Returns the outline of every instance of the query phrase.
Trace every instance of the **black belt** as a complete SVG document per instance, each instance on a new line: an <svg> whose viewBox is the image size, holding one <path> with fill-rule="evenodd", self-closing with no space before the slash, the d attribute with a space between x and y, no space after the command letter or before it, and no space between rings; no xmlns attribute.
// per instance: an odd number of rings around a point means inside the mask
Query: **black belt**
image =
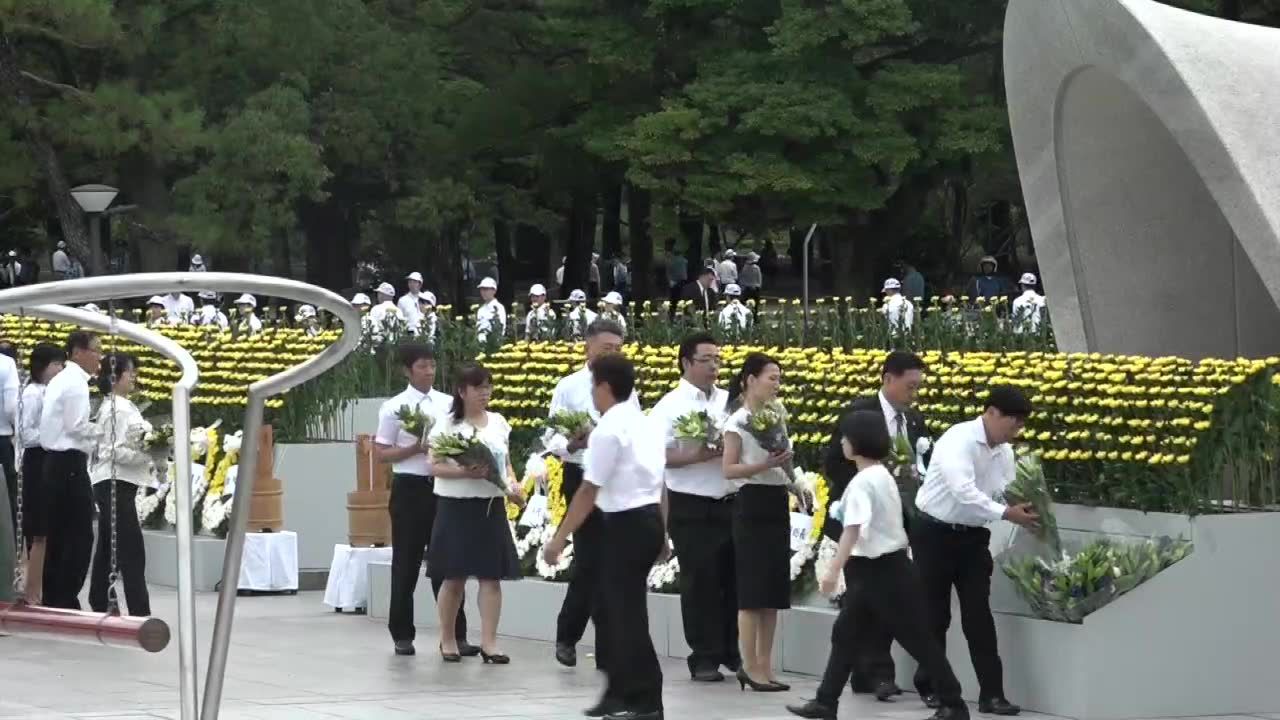
<svg viewBox="0 0 1280 720"><path fill-rule="evenodd" d="M688 498L693 500L710 504L715 504L732 502L736 496L736 492L727 494L720 497L714 497L679 491L668 489L669 495L677 495L683 498Z"/></svg>
<svg viewBox="0 0 1280 720"><path fill-rule="evenodd" d="M988 527L945 522L925 513L920 513L917 517L923 524L952 532L963 533L967 533L981 531L987 531Z"/></svg>

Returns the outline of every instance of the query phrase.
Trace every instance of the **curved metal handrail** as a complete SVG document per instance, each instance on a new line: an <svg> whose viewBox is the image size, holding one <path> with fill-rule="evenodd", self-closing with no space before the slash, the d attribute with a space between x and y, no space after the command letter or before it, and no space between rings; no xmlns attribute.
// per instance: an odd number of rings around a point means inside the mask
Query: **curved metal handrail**
<svg viewBox="0 0 1280 720"><path fill-rule="evenodd" d="M360 315L343 297L322 288L289 279L233 273L207 272L175 272L109 276L60 281L0 291L0 309L38 305L56 300L67 303L77 303L142 296L182 289L234 291L284 297L325 309L342 322L344 332L337 342L306 362L278 374L253 383L249 387L243 426L244 436L240 457L240 467L225 551L222 577L200 718L204 720L216 720L219 713L247 523L248 499L253 493L260 448L259 437L266 399L330 370L359 345L361 334ZM182 541L179 537L179 648L194 647L194 595L191 581L190 528L188 523L186 562L182 561ZM189 655L180 655L183 720L196 719L195 687L196 666L193 648ZM191 618L189 626L181 621L185 617ZM189 443L175 442L177 448Z"/></svg>

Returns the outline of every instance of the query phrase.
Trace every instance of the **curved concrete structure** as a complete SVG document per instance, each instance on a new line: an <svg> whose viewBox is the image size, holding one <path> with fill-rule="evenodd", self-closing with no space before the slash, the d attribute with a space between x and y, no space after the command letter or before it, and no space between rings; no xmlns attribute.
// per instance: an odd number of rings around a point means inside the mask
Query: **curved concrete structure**
<svg viewBox="0 0 1280 720"><path fill-rule="evenodd" d="M1193 14L1146 0L1010 0L1004 34L1004 60L1012 135L1034 242L1060 349L1187 357L1280 354L1280 51L1280 31Z"/></svg>

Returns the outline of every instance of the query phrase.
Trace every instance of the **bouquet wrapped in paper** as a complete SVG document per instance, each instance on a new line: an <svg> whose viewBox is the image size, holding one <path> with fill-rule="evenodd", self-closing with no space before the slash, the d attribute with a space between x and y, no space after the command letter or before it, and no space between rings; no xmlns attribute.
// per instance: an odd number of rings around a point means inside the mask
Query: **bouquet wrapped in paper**
<svg viewBox="0 0 1280 720"><path fill-rule="evenodd" d="M749 413L744 426L763 450L771 453L791 450L791 444L788 436L786 422L787 413L780 403L773 402L754 413ZM797 482L797 477L793 462L789 460L780 467L788 479L787 489L797 498L803 512L809 512L812 505L812 498Z"/></svg>
<svg viewBox="0 0 1280 720"><path fill-rule="evenodd" d="M508 489L503 474L504 468L500 468L497 459L487 445L474 433L457 432L438 435L430 444L431 455L436 459L447 458L464 467L476 466L485 468L484 479L499 488L505 493Z"/></svg>
<svg viewBox="0 0 1280 720"><path fill-rule="evenodd" d="M434 424L434 420L428 415L422 412L419 406L406 404L401 406L396 412L396 418L405 432L416 438L420 444L425 444L428 435Z"/></svg>
<svg viewBox="0 0 1280 720"><path fill-rule="evenodd" d="M1047 544L1055 557L1061 553L1061 541L1058 528L1052 507L1053 503L1040 459L1036 454L1029 452L1019 452L1016 464L1015 480L1004 490L1005 501L1009 504L1030 504L1035 513L1039 514L1039 526L1035 533L1038 538Z"/></svg>
<svg viewBox="0 0 1280 720"><path fill-rule="evenodd" d="M718 448L722 441L722 432L719 426L707 411L701 410L687 413L677 418L674 425L674 435L677 440L695 443L713 449Z"/></svg>
<svg viewBox="0 0 1280 720"><path fill-rule="evenodd" d="M551 415L545 424L551 431L568 439L573 439L579 437L592 429L594 422L590 414L586 411L560 410Z"/></svg>

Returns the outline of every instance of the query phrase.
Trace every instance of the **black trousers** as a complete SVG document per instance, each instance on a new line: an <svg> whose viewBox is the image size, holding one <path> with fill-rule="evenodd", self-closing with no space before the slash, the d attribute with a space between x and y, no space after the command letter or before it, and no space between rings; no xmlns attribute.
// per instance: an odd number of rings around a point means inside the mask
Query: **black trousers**
<svg viewBox="0 0 1280 720"><path fill-rule="evenodd" d="M603 629L609 639L610 652L602 668L607 676L605 698L618 701L625 709L641 712L652 712L662 709L662 673L649 630L647 607L648 575L664 543L663 521L657 504L625 511L604 514L602 521L602 546L599 588L601 603L606 609Z"/></svg>
<svg viewBox="0 0 1280 720"><path fill-rule="evenodd" d="M48 529L44 575L43 598L44 606L77 610L81 608L78 597L88 574L93 547L93 524L94 502L85 453L73 451L50 451L46 453L43 478L47 492Z"/></svg>
<svg viewBox="0 0 1280 720"><path fill-rule="evenodd" d="M937 643L944 648L951 619L951 591L954 586L959 600L962 627L980 687L980 699L1004 698L1002 665L998 652L996 632L990 608L990 593L993 562L989 549L990 531L984 528L945 525L921 514L912 527L912 551L925 588L924 596L931 630ZM916 672L915 683L923 694L934 687L930 673L922 667Z"/></svg>
<svg viewBox="0 0 1280 720"><path fill-rule="evenodd" d="M904 549L878 558L851 557L844 570L847 586L846 600L833 626L831 657L816 694L818 701L833 707L837 705L855 659L856 648L862 647L862 635L867 628L882 627L933 677L938 697L947 706L962 706L960 686L941 646L932 635L925 621L926 613L920 579Z"/></svg>
<svg viewBox="0 0 1280 720"><path fill-rule="evenodd" d="M734 669L740 667L741 661L738 644L737 617L736 568L732 531L733 494L720 499L669 491L668 530L680 561L679 575L683 628L686 641L692 650L687 660L691 673L701 670L715 670L721 665Z"/></svg>
<svg viewBox="0 0 1280 720"><path fill-rule="evenodd" d="M117 561L123 584L128 612L131 616L150 616L149 595L145 579L145 552L142 531L135 506L137 486L128 482L116 480L96 483L93 487L93 495L98 511L97 541L92 564L89 597L90 607L97 612L106 612L108 608L108 592L110 584L111 555L110 551L111 523L114 517L117 539ZM116 489L116 506L111 507L111 486L114 482Z"/></svg>
<svg viewBox="0 0 1280 720"><path fill-rule="evenodd" d="M868 627L864 627L858 635L858 646L853 648L849 657L842 657L841 661L852 662L850 685L855 692L872 692L878 683L885 682L896 684L896 675L895 666L891 653L893 638L887 628L879 624L872 624ZM824 526L824 534L838 543L844 528L834 518L828 517ZM847 564L843 570L847 589L850 585L850 569ZM847 592L842 599L842 607L847 604L850 596ZM836 658L834 654L829 662Z"/></svg>
<svg viewBox="0 0 1280 720"><path fill-rule="evenodd" d="M425 548L431 537L437 506L433 477L397 473L393 475L389 505L392 539L392 571L388 628L394 642L413 641L417 635L414 620L414 595L422 568ZM465 643L467 632L465 612L460 608L455 627L456 639ZM437 597L444 579L431 579L432 594Z"/></svg>
<svg viewBox="0 0 1280 720"><path fill-rule="evenodd" d="M603 541L601 537L601 514L598 509L594 509L574 534L574 561L562 606L557 618L556 644L575 645L581 640L590 619L596 630L596 667L603 669L608 649L608 638L603 631L603 608L597 598ZM562 490L566 501L570 502L583 481L583 468L576 463L565 463Z"/></svg>
<svg viewBox="0 0 1280 720"><path fill-rule="evenodd" d="M3 469L10 507L11 521L15 530L15 535L18 531L16 521L17 497L17 477L15 448L12 435L0 436L0 468Z"/></svg>

